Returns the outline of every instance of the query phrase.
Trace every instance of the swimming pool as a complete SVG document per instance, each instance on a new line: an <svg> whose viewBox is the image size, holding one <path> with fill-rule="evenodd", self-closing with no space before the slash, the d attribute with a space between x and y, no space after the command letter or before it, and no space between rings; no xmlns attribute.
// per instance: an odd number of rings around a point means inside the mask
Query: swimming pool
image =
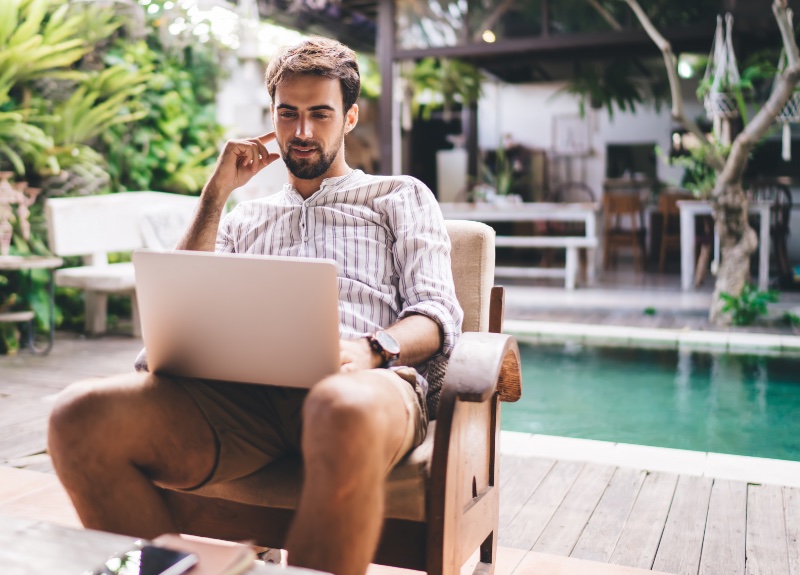
<svg viewBox="0 0 800 575"><path fill-rule="evenodd" d="M527 345L520 343L523 374L523 394L519 403L503 405L502 429L532 433L800 461L800 359L796 357L773 357L707 353L688 351L596 347L572 344L554 345Z"/></svg>

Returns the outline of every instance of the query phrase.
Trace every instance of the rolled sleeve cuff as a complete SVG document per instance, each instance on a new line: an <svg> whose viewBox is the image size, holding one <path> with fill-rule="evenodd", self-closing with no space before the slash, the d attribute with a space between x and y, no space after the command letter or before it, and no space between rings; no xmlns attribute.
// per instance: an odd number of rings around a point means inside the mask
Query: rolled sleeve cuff
<svg viewBox="0 0 800 575"><path fill-rule="evenodd" d="M449 357L461 332L461 318L455 314L446 306L438 302L426 301L405 308L399 315L398 320L401 320L411 315L416 314L425 316L435 321L441 327L443 336L442 348L439 354Z"/></svg>

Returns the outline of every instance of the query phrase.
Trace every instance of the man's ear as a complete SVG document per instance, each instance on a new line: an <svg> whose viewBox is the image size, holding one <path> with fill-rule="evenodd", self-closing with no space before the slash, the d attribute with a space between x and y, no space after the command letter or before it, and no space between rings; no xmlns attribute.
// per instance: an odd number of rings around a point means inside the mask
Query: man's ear
<svg viewBox="0 0 800 575"><path fill-rule="evenodd" d="M348 133L354 129L357 124L359 115L359 109L357 104L353 104L346 114L345 119L345 133Z"/></svg>

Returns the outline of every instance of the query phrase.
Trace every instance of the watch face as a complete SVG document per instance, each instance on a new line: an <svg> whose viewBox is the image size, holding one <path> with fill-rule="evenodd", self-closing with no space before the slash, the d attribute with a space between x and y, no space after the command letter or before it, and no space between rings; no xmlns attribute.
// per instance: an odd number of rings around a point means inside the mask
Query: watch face
<svg viewBox="0 0 800 575"><path fill-rule="evenodd" d="M387 333L383 331L380 331L375 334L376 339L383 349L385 351L392 355L400 355L400 347L396 340L391 336Z"/></svg>

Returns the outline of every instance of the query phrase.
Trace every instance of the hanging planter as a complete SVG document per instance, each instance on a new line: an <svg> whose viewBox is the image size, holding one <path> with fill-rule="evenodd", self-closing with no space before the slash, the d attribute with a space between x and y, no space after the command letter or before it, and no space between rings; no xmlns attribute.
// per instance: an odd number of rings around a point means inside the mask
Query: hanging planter
<svg viewBox="0 0 800 575"><path fill-rule="evenodd" d="M776 117L776 121L782 124L782 159L787 162L791 160L791 124L795 124L800 123L800 89L796 87L792 95L784 107ZM774 92L778 84L788 65L788 59L784 49L780 57L772 90Z"/></svg>
<svg viewBox="0 0 800 575"><path fill-rule="evenodd" d="M715 37L701 88L704 92L704 107L709 118L713 121L715 134L724 142L730 140L728 122L740 116L740 107L742 103L741 86L741 80L733 47L732 36L733 16L728 12L723 25L722 17L718 16Z"/></svg>

